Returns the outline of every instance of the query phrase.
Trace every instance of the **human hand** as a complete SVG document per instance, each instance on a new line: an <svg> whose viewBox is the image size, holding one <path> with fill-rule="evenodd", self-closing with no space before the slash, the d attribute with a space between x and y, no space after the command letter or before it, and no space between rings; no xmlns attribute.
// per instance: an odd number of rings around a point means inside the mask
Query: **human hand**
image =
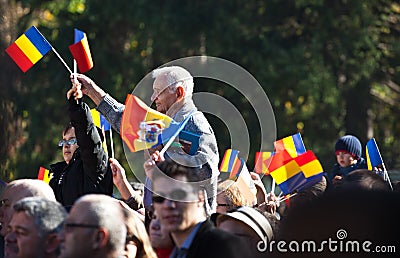
<svg viewBox="0 0 400 258"><path fill-rule="evenodd" d="M91 90L96 86L97 86L90 78L82 74L75 73L77 74L71 74L70 78L71 80L72 85L72 89L78 90L79 89L81 90L82 94L88 95ZM76 77L76 82L75 80Z"/></svg>
<svg viewBox="0 0 400 258"><path fill-rule="evenodd" d="M161 154L160 156L160 151L157 150L149 156L151 157L145 161L143 166L147 177L151 179L152 179L152 172L155 166L156 166L156 162L164 161L165 160L163 156Z"/></svg>
<svg viewBox="0 0 400 258"><path fill-rule="evenodd" d="M343 177L340 175L336 175L332 180L332 184L334 185L338 185L342 183Z"/></svg>
<svg viewBox="0 0 400 258"><path fill-rule="evenodd" d="M113 177L113 181L114 185L118 186L123 183L126 179L126 174L124 169L120 163L115 159L114 158L110 158L109 160L112 173Z"/></svg>

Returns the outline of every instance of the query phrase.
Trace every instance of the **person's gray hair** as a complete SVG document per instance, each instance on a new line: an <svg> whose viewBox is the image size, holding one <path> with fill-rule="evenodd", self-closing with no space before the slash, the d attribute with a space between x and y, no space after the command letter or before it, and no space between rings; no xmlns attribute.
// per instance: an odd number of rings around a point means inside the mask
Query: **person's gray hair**
<svg viewBox="0 0 400 258"><path fill-rule="evenodd" d="M24 212L28 216L32 218L38 230L40 237L45 237L51 233L56 233L60 232L63 223L67 213L64 207L59 203L55 201L48 200L44 198L40 197L27 197L20 200L14 204L13 208L15 213L20 212Z"/></svg>
<svg viewBox="0 0 400 258"><path fill-rule="evenodd" d="M125 243L126 239L126 227L123 220L123 216L122 209L120 205L117 200L109 196L101 194L89 194L83 196L76 201L75 203L84 202L86 206L88 216L93 222L95 224L106 229L109 234L109 239L108 246L110 249L118 252L124 250Z"/></svg>
<svg viewBox="0 0 400 258"><path fill-rule="evenodd" d="M192 75L185 69L181 67L177 66L170 66L168 67L164 67L153 70L152 75L153 78L157 78L161 76L163 76L166 82L170 92L172 93L176 91L177 87L181 85L185 90L185 97L190 97L192 96L194 84Z"/></svg>

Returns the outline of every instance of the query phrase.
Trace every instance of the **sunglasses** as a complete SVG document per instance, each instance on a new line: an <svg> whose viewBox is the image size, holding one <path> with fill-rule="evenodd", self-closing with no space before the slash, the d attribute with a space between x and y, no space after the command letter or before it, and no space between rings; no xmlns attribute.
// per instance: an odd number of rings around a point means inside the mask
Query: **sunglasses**
<svg viewBox="0 0 400 258"><path fill-rule="evenodd" d="M64 139L59 141L58 144L59 147L61 147L65 145L65 144L72 145L77 143L77 139L75 138L73 138L69 140L64 140Z"/></svg>
<svg viewBox="0 0 400 258"><path fill-rule="evenodd" d="M181 201L185 200L188 195L184 190L178 189L171 192L168 197L164 197L162 196L153 194L152 199L154 203L162 203L167 199L173 201ZM163 195L165 196L165 194L161 194Z"/></svg>

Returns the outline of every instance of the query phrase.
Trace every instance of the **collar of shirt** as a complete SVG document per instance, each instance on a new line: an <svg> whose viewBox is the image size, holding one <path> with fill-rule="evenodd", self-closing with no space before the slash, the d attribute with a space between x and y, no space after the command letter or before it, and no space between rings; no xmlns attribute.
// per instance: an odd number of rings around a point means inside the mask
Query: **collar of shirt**
<svg viewBox="0 0 400 258"><path fill-rule="evenodd" d="M179 248L175 246L172 253L171 253L170 257L178 257L179 250L185 250L187 251L190 247L192 243L194 238L198 231L200 227L203 222L199 222L194 228L184 242L180 248Z"/></svg>

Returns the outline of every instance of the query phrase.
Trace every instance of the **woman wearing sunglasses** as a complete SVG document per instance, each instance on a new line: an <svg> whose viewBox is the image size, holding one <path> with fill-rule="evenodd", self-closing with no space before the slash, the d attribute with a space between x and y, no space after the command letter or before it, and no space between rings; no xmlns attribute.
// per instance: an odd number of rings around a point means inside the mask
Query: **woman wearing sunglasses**
<svg viewBox="0 0 400 258"><path fill-rule="evenodd" d="M71 207L76 199L85 194L90 193L99 193L111 195L113 188L112 175L108 160L108 156L102 147L102 140L98 130L94 124L88 105L83 102L81 98L76 101L72 95L72 89L67 94L69 105L68 111L70 119L70 122L62 132L63 139L59 141L58 146L62 148L63 161L50 165L50 173L52 173L52 178L49 183L55 194L57 201L61 202L68 210Z"/></svg>

